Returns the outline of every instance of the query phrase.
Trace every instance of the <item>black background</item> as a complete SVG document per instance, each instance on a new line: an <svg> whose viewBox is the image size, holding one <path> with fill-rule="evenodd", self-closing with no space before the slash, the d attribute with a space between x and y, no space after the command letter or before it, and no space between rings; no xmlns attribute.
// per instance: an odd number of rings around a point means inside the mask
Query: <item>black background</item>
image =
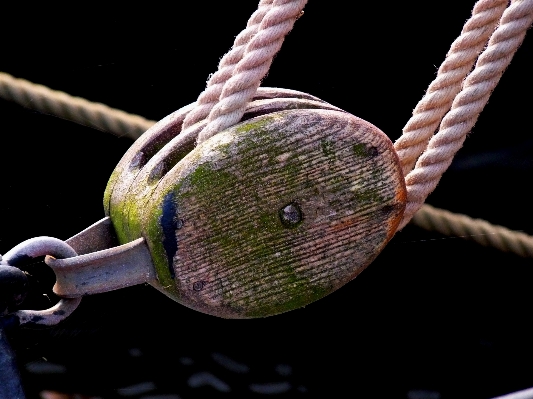
<svg viewBox="0 0 533 399"><path fill-rule="evenodd" d="M294 372L288 379L293 387L285 396L376 398L408 398L408 391L425 390L444 398L488 398L532 386L531 287L533 280L533 262L456 238L447 238L409 225L392 240L386 249L364 273L341 290L306 308L266 319L238 321L218 319L181 307L150 287L141 286L87 298L71 318L53 329L16 331L12 336L29 398L35 398L42 389L119 398L119 388L145 381L155 381L158 393L178 393L182 398L209 397L249 397L248 384L280 380L273 370L277 364L289 364ZM156 120L195 100L206 80L256 7L256 1L238 2L211 1L169 4L154 1L138 6L131 2L77 3L67 7L45 3L6 5L3 14L0 71ZM286 41L263 85L307 91L378 126L395 141L473 8L473 1L426 2L355 2L311 0ZM103 217L102 197L108 176L132 142L0 100L2 149L0 174L1 202L0 252L4 253L19 242L34 236L47 235L66 239ZM533 148L531 117L533 85L533 39L527 37L468 139L428 203L533 234L530 189ZM227 381L233 391L224 395L209 387L192 389L186 384L189 376L204 369ZM250 373L236 376L212 361L212 353L221 353L250 366ZM42 359L66 365L67 374L33 374L27 371L27 363ZM131 348L138 348L143 355L131 358ZM194 365L183 365L183 357L192 358Z"/></svg>

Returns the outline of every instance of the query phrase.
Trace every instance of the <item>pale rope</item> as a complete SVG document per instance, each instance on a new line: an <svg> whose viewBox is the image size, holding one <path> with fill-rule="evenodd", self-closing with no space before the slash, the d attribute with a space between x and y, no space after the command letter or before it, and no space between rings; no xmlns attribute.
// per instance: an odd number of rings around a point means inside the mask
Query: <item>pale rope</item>
<svg viewBox="0 0 533 399"><path fill-rule="evenodd" d="M35 93L46 98L42 98L42 101L50 104L51 114L79 123L86 125L94 125L103 126L102 130L118 135L124 134L104 127L121 126L128 132L127 136L135 139L139 135L131 133L139 131L141 125L145 131L157 122L105 106L101 109L99 104L79 98L19 79L13 78L9 75L0 72L0 79L5 87L0 90L0 97L9 100L13 100L21 105L26 106L35 104L31 99ZM473 240L484 245L490 245L502 250L510 251L522 256L526 254L533 257L533 237L524 234L511 231L503 227L494 226L484 220L472 219L462 215L456 215L448 211L438 209L424 204L412 220L413 224L425 229L436 231L445 235L455 234L463 238ZM60 111L65 109L52 104L58 101L57 93L60 93L61 101L68 103L77 102L78 106L71 109L85 116L83 118L77 117L71 112L67 114L55 114L56 109ZM13 97L10 93L19 89L20 81L24 82L25 96ZM111 120L120 114L121 123L104 125L101 120ZM478 231L492 239L478 238ZM95 107L99 109L98 114L92 111Z"/></svg>
<svg viewBox="0 0 533 399"><path fill-rule="evenodd" d="M411 151L400 151L402 161L402 169L406 172L410 170L414 161L423 149L425 144L434 131L440 119L450 107L450 102L454 99L451 110L441 123L440 131L430 142L426 151L416 165L416 170L409 173L405 178L408 189L408 200L405 214L399 228L400 229L410 220L436 186L442 174L448 167L480 113L506 67L525 36L525 31L531 26L529 1L515 0L505 12L500 22L500 26L491 37L488 47L477 62L475 70L466 81L460 92L462 80L469 72L476 57L484 46L505 6L506 2L480 0L474 8L472 17L466 24L461 35L454 43L443 65L439 70L441 74L429 88L427 98L422 100L414 114L425 111L436 105L439 109L430 111L430 115L415 117L407 127L406 131L410 133L417 122L431 120L424 131L399 140L396 148L404 150L410 145L416 147ZM228 96L225 100L226 86L230 86L232 80L239 83L239 65L243 64L255 40L261 36L262 28L271 10L262 21L259 33L248 44L244 59L240 61L231 78L226 83L219 102L211 111L208 126L200 133L199 142L238 122L242 116L244 108L257 89L263 76L268 71L272 58L254 75L250 73L251 86L244 85L233 91L227 90ZM292 24L302 10L293 15ZM449 146L449 134L455 146ZM284 35L274 53L279 51ZM491 59L499 53L500 59ZM446 144L448 148L436 148ZM260 73L259 79L253 79Z"/></svg>
<svg viewBox="0 0 533 399"><path fill-rule="evenodd" d="M257 33L260 24L266 14L271 8L274 0L261 0L256 11L252 15L248 21L246 29L241 32L235 39L232 49L220 60L217 71L209 78L206 89L199 95L194 109L188 113L183 123L183 130L200 121L208 117L211 110L218 101L225 83L232 75L237 64L243 57L247 45L251 38Z"/></svg>
<svg viewBox="0 0 533 399"><path fill-rule="evenodd" d="M135 140L154 123L140 116L129 114L123 111L111 108L103 104L91 102L79 97L74 97L63 92L50 89L44 86L32 83L26 80L16 78L8 74L0 72L0 97L43 113L49 114L100 130L111 132L119 136L127 136Z"/></svg>
<svg viewBox="0 0 533 399"><path fill-rule="evenodd" d="M496 397L491 399L533 399L533 388L528 388L530 389L527 389L508 394L501 396Z"/></svg>
<svg viewBox="0 0 533 399"><path fill-rule="evenodd" d="M6 74L0 74L4 79L4 90L0 90L0 95L7 99L15 100L23 105L30 106L42 111L55 113L58 115L82 124L89 124L105 130L110 130L119 135L126 127L126 131L131 131L129 124L134 124L137 130L140 124L142 132L154 123L136 115L130 115L122 111L112 109L102 104L95 104L79 98L72 97L64 93L54 91L40 85L35 85L21 79L16 79ZM490 224L484 221L470 219L467 228L471 231L482 231L495 237L504 236L501 240L493 240L488 242L492 245L502 247L502 244L497 244L504 238L511 242L520 241L520 245L505 244L514 252L523 255L525 242L529 244L529 240L523 237L530 237L517 232L518 236L509 235L509 230L501 227L494 227L491 231L489 228ZM450 234L450 226L460 222L464 223L465 216L455 217L447 211L436 212L434 208L424 206L420 217L415 218L414 223L427 228L433 217L440 221L431 225L431 229L438 229L438 225L443 227L441 233ZM25 91L19 96L12 96L16 90L12 90L11 86L16 87L21 85ZM41 101L35 102L31 96L32 91ZM474 14L482 12L480 7L476 6ZM101 119L100 123L94 123L94 117ZM76 103L77 107L71 107L69 103ZM470 238L479 236L476 234L470 234ZM56 102L63 104L58 108ZM468 29L462 29L464 33ZM108 123L112 120L116 123ZM94 109L98 110L95 114Z"/></svg>
<svg viewBox="0 0 533 399"><path fill-rule="evenodd" d="M255 36L248 43L243 57L235 67L232 77L226 81L218 102L212 109L208 118L208 125L199 133L198 144L211 137L218 132L239 122L248 103L254 95L262 80L268 72L274 56L280 49L285 37L290 32L308 0L275 0L271 8L264 17Z"/></svg>
<svg viewBox="0 0 533 399"><path fill-rule="evenodd" d="M477 58L487 43L508 4L508 0L482 0L477 2L473 9L471 18L466 22L459 37L453 42L446 58L438 70L437 77L429 86L425 95L416 106L412 116L403 129L403 134L394 144L405 177L413 168L417 159L427 146L429 140L435 132L445 114L449 110L456 95L460 92L463 81L471 70Z"/></svg>
<svg viewBox="0 0 533 399"><path fill-rule="evenodd" d="M405 226L424 202L429 194L434 190L442 175L450 165L456 152L461 148L467 134L473 126L516 51L524 39L527 30L533 22L533 0L517 0L506 9L500 21L500 25L493 34L486 49L480 56L473 71L466 79L462 89L453 102L451 109L441 122L439 131L430 141L426 150L419 158L414 169L405 177L407 189L407 203L405 212L399 229Z"/></svg>
<svg viewBox="0 0 533 399"><path fill-rule="evenodd" d="M474 241L484 246L493 247L505 252L511 252L523 257L533 257L533 237L524 233L510 230L504 227L491 224L481 219L474 219L468 216L460 214L455 214L446 210L435 208L425 203L414 216L411 221L415 225L429 231L435 231L447 236L453 236Z"/></svg>

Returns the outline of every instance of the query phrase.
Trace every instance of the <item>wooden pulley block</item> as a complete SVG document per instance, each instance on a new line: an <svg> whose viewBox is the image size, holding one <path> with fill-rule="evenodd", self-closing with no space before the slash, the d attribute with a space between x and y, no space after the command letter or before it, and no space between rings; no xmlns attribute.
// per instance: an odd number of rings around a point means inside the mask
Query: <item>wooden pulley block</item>
<svg viewBox="0 0 533 399"><path fill-rule="evenodd" d="M181 304L205 313L227 318L248 318L269 316L302 307L334 291L356 277L379 253L394 234L404 211L406 198L405 183L396 153L388 137L373 125L312 96L289 90L261 88L249 106L241 122L195 147L196 137L206 123L202 121L181 133L181 124L192 105L180 109L152 127L127 152L110 178L104 197L106 214L110 216L121 244L145 237L158 275L156 287Z"/></svg>

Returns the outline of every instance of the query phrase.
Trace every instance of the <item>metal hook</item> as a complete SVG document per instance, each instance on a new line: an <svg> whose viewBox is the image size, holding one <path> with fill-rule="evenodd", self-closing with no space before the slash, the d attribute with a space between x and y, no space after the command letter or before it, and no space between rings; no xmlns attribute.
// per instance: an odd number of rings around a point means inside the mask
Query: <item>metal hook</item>
<svg viewBox="0 0 533 399"><path fill-rule="evenodd" d="M25 260L45 256L45 262L56 274L56 281L53 292L62 298L56 305L46 310L20 310L13 313L21 325L29 323L43 325L55 325L70 315L78 306L82 296L105 292L143 283L149 283L157 287L157 279L149 250L143 237L120 246L114 246L112 228L109 218L105 218L65 242L53 237L38 237L27 240L16 246L0 258L0 263L9 266L17 266Z"/></svg>

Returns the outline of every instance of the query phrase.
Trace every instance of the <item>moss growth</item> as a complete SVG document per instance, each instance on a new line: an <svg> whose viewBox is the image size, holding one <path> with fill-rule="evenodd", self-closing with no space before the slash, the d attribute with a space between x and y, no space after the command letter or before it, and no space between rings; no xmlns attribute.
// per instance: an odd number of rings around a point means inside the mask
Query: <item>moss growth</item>
<svg viewBox="0 0 533 399"><path fill-rule="evenodd" d="M156 185L148 189L148 182L136 178L132 183L132 189L122 196L119 201L115 201L113 207L108 206L109 211L119 242L123 244L130 242L140 237L145 237L149 246L159 283L172 296L179 297L173 280L170 274L168 260L162 243L163 237L160 224L162 212L161 206L149 208L146 205L150 202ZM104 197L104 205L109 204L115 182L123 174L115 170L108 184ZM168 169L178 163L187 154L188 148L174 153L165 160L165 165Z"/></svg>
<svg viewBox="0 0 533 399"><path fill-rule="evenodd" d="M250 122L245 122L238 125L235 129L235 133L246 133L253 130L260 130L271 123L276 118L267 116L263 116L261 117L252 119Z"/></svg>
<svg viewBox="0 0 533 399"><path fill-rule="evenodd" d="M368 155L368 150L367 146L363 143L356 143L358 144L354 144L352 148L354 155L358 157L367 157Z"/></svg>
<svg viewBox="0 0 533 399"><path fill-rule="evenodd" d="M384 201L378 190L374 189L367 189L365 190L359 190L354 193L354 197L356 200L358 204L362 204L377 203Z"/></svg>
<svg viewBox="0 0 533 399"><path fill-rule="evenodd" d="M231 179L231 175L228 173L220 171L215 171L211 168L209 164L200 165L190 174L188 179L191 186L193 186L195 191L201 196L208 194L214 184L215 185L224 184L225 181Z"/></svg>
<svg viewBox="0 0 533 399"><path fill-rule="evenodd" d="M332 290L324 287L320 287L316 285L310 285L311 291L309 292L301 293L300 295L294 296L286 301L274 303L266 303L259 307L247 312L245 316L252 318L262 317L279 314L303 307L324 297L332 292Z"/></svg>
<svg viewBox="0 0 533 399"><path fill-rule="evenodd" d="M119 202L115 202L113 206L110 210L110 216L113 223L118 240L120 244L124 244L129 242L139 237L132 238L129 234L127 214L123 211L128 208L128 203L132 201L128 198L124 198Z"/></svg>
<svg viewBox="0 0 533 399"><path fill-rule="evenodd" d="M333 162L336 160L336 156L333 142L329 140L325 139L321 139L321 148L324 155L324 156L328 158L329 162Z"/></svg>
<svg viewBox="0 0 533 399"><path fill-rule="evenodd" d="M163 233L161 225L161 220L163 212L163 201L159 201L158 206L151 209L147 219L147 225L145 229L146 238L157 274L159 282L166 291L179 299L180 295L175 286L174 281L170 273L167 255L163 243ZM161 198L165 198L164 194Z"/></svg>
<svg viewBox="0 0 533 399"><path fill-rule="evenodd" d="M104 211L106 215L110 215L110 202L112 193L116 183L119 178L121 174L119 170L115 169L112 173L109 179L105 189L103 199Z"/></svg>
<svg viewBox="0 0 533 399"><path fill-rule="evenodd" d="M287 311L302 306L323 296L326 291L322 288L315 286L304 276L298 273L299 260L294 257L290 244L294 238L294 234L303 234L297 227L289 229L282 224L277 208L287 204L286 199L273 207L271 194L267 199L261 193L261 176L275 173L287 186L282 195L289 198L301 195L299 184L294 183L301 172L301 163L294 154L286 154L286 148L279 144L275 133L266 128L274 118L266 118L236 127L232 132L237 136L228 144L224 144L214 150L220 154L214 161L217 167L208 162L197 165L174 192L179 208L186 213L188 203L194 201L195 209L205 209L211 216L206 219L205 233L198 232L203 238L203 246L211 264L229 271L225 274L228 287L237 286L248 292L264 292L264 284L272 285L270 289L281 286L283 290L276 302L268 295L259 299L243 295L237 297L228 289L222 292L225 305L240 310L250 317L258 317ZM230 162L229 153L239 153L239 170L219 166ZM228 221L216 216L224 213L231 205L234 209L231 219L238 220L238 225L228 225ZM235 274L231 270L241 270L241 265L247 265L246 271ZM262 155L266 162L258 161L258 155ZM247 216L240 218L240 208Z"/></svg>
<svg viewBox="0 0 533 399"><path fill-rule="evenodd" d="M231 135L209 150L209 158L199 159L203 151L192 151L180 168L183 178L169 185L168 189L158 189L158 198L150 198L153 192L141 187L111 211L121 242L127 242L142 235L147 239L160 282L169 295L191 307L199 307L190 299L190 292L180 292L170 275L167 255L163 243L164 236L161 225L163 199L170 193L174 196L180 217L189 218L195 217L193 237L196 241L190 254L192 259L198 255L195 250L201 251L202 262L206 267L206 279L214 279L221 288L216 295L221 294L222 306L248 317L261 317L284 312L304 306L330 293L333 289L323 280L315 281L312 273L305 275L303 262L309 258L298 246L317 238L309 236L305 221L289 227L282 225L279 211L290 202L321 196L328 201L321 209L344 210L353 205L366 207L383 201L378 187L383 169L375 164L373 170L367 167L372 148L360 143L345 147L328 137L314 143L312 150L321 161L320 173L306 179L308 171L304 169L307 155L287 144L286 132L277 131L284 113L277 113L245 122L220 134ZM347 175L346 162L364 165L362 175ZM176 272L182 267L195 273L194 264L176 263ZM186 154L180 153L168 159L172 167ZM205 146L215 145L206 141Z"/></svg>

